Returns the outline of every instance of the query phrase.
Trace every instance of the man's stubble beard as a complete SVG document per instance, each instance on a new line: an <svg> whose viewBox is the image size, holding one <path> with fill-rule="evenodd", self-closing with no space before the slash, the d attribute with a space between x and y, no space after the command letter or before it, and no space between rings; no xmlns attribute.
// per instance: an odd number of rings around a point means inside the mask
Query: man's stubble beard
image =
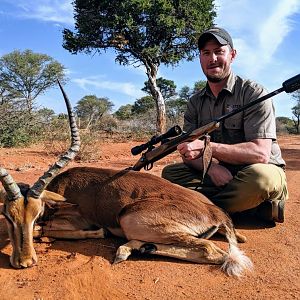
<svg viewBox="0 0 300 300"><path fill-rule="evenodd" d="M224 78L222 77L212 77L208 75L206 75L208 82L215 83L221 82L225 77Z"/></svg>
<svg viewBox="0 0 300 300"><path fill-rule="evenodd" d="M218 75L212 76L208 74L205 74L207 78L207 81L213 83L217 83L222 81L228 78L230 74L230 70L226 71L228 72L222 72L222 74Z"/></svg>

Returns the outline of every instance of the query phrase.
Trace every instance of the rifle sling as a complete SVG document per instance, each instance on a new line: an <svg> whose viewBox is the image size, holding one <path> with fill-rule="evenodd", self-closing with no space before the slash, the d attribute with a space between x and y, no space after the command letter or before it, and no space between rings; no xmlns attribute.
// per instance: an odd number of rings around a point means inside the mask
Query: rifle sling
<svg viewBox="0 0 300 300"><path fill-rule="evenodd" d="M212 149L210 141L210 136L207 134L205 134L204 139L204 147L202 159L203 165L203 170L201 183L203 183L205 176L207 173L211 164L212 158Z"/></svg>

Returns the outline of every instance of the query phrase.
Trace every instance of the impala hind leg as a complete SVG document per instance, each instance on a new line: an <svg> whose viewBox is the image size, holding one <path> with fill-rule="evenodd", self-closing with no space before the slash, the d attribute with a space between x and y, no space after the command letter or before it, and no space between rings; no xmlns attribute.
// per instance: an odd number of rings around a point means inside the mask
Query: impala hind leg
<svg viewBox="0 0 300 300"><path fill-rule="evenodd" d="M132 240L118 248L114 262L114 264L124 261L132 254L133 250L137 250L143 253L151 254L175 258L192 262L197 263L222 264L225 260L227 256L227 253L213 244L212 242L205 240L197 239L192 242L192 246L187 246L169 245L157 243L153 243L145 242L137 240ZM186 239L184 243L188 242Z"/></svg>
<svg viewBox="0 0 300 300"><path fill-rule="evenodd" d="M198 212L188 208L180 201L161 201L148 199L132 203L124 207L119 216L119 223L126 237L129 241L134 240L143 241L156 244L157 250L153 253L201 263L207 263L220 264L224 262L228 254L213 243L205 238L211 237L219 228L219 223L210 219L200 211Z"/></svg>
<svg viewBox="0 0 300 300"><path fill-rule="evenodd" d="M205 264L223 264L227 257L227 253L220 248L215 245L210 241L195 238L193 241L193 237L188 237L182 241L184 245L180 246L180 243L173 245L162 244L154 243L145 243L140 250L143 253L148 253L175 258L196 263Z"/></svg>
<svg viewBox="0 0 300 300"><path fill-rule="evenodd" d="M201 264L223 264L228 255L226 252L217 246L211 241L187 235L181 235L174 244L161 244L155 243L156 250L149 252L157 255L166 256ZM146 247L145 252L148 252Z"/></svg>
<svg viewBox="0 0 300 300"><path fill-rule="evenodd" d="M222 226L219 226L217 232L223 236L225 236L226 238L227 232L228 230L232 231L231 234L234 235L237 241L237 242L241 243L245 243L247 240L246 236L240 233L236 230L231 222L227 223L227 227L226 225L225 227L223 223Z"/></svg>

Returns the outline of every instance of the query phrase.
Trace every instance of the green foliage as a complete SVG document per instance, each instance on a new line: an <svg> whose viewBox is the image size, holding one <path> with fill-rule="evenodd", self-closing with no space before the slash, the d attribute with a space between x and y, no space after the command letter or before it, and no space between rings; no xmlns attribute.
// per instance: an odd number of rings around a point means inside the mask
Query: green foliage
<svg viewBox="0 0 300 300"><path fill-rule="evenodd" d="M178 62L183 59L193 59L197 51L196 39L198 34L206 28L212 25L212 20L216 15L212 0L188 0L184 1L162 0L151 1L147 0L126 0L104 1L92 0L88 1L80 0L74 0L75 17L75 32L65 28L63 32L64 44L62 46L73 53L84 52L91 53L96 49L100 52L109 48L114 48L117 53L116 61L124 65L138 61L146 62L149 61L166 64L173 64Z"/></svg>
<svg viewBox="0 0 300 300"><path fill-rule="evenodd" d="M175 118L184 113L186 109L187 103L186 99L178 98L176 99L167 101L167 114L169 118Z"/></svg>
<svg viewBox="0 0 300 300"><path fill-rule="evenodd" d="M57 85L57 79L64 81L64 67L59 63L49 56L44 54L33 53L31 50L26 50L22 52L17 50L5 55L0 58L0 87L2 98L5 96L7 100L13 100L18 99L23 101L23 104L30 112L33 108L33 103L36 97L55 85Z"/></svg>
<svg viewBox="0 0 300 300"><path fill-rule="evenodd" d="M64 67L52 58L46 55L34 53L30 50L20 51L17 50L5 55L0 58L0 114L2 117L0 120L0 146L5 147L11 147L27 145L36 141L40 138L44 128L50 124L54 115L53 111L48 109L36 110L33 105L36 97L44 92L49 88L57 84L57 79L64 83Z"/></svg>
<svg viewBox="0 0 300 300"><path fill-rule="evenodd" d="M42 124L46 126L50 124L55 117L55 113L54 110L46 108L42 108L36 112L36 115L38 119Z"/></svg>
<svg viewBox="0 0 300 300"><path fill-rule="evenodd" d="M171 80L165 79L161 77L157 79L156 83L165 100L166 100L170 99L176 95L176 86L173 80ZM144 88L142 88L142 91L146 92L147 94L151 95L151 87L148 80L147 82L144 82Z"/></svg>
<svg viewBox="0 0 300 300"><path fill-rule="evenodd" d="M74 0L75 30L63 29L63 47L75 55L79 52L92 53L102 53L112 47L116 53L116 61L123 65L141 65L145 67L148 78L149 89L156 104L157 114L157 132L165 131L166 117L164 99L156 83L157 74L160 65L176 65L182 60L193 60L198 53L197 44L197 37L204 29L212 25L215 15L213 0L187 0L183 1L165 0L150 1L146 0L121 0L107 1L91 0L87 1L81 0Z"/></svg>
<svg viewBox="0 0 300 300"><path fill-rule="evenodd" d="M154 109L155 105L155 102L152 96L144 96L134 102L132 109L132 113L138 115L136 114L141 114L145 113L150 110Z"/></svg>
<svg viewBox="0 0 300 300"><path fill-rule="evenodd" d="M0 133L1 137L0 138L0 146L2 147L9 148L29 145L32 141L30 134L26 131L27 130L23 127L17 126L19 127L10 128L12 127L1 128Z"/></svg>
<svg viewBox="0 0 300 300"><path fill-rule="evenodd" d="M120 108L116 111L114 115L119 119L122 120L127 120L131 118L132 116L132 111L133 105L129 104L125 104L127 105L120 106Z"/></svg>
<svg viewBox="0 0 300 300"><path fill-rule="evenodd" d="M294 117L293 119L294 125L295 130L298 135L300 132L300 90L298 90L292 94L292 97L296 100L296 104L293 108L292 106L292 113Z"/></svg>
<svg viewBox="0 0 300 300"><path fill-rule="evenodd" d="M206 81L201 80L194 83L193 95L194 94L203 89L206 85Z"/></svg>
<svg viewBox="0 0 300 300"><path fill-rule="evenodd" d="M202 81L202 80L194 83L194 86L192 90L189 86L183 86L179 92L178 94L180 99L184 99L184 100L188 101L191 96L201 90L206 86L206 81Z"/></svg>
<svg viewBox="0 0 300 300"><path fill-rule="evenodd" d="M178 98L174 98L174 95L177 95L176 87L175 83L171 80L167 80L162 78L158 78L157 82L165 98L167 99L166 104L166 109L169 127L183 122L183 116L186 109L187 102L192 95L196 92L206 86L206 81L198 81L194 83L193 88L191 88L188 86L183 86L178 93ZM151 96L145 96L135 101L134 105L128 104L120 107L118 111L114 115L120 120L126 120L143 117L146 112L150 112L152 113L155 106L155 102ZM149 88L148 82L145 81L143 91L150 93Z"/></svg>
<svg viewBox="0 0 300 300"><path fill-rule="evenodd" d="M276 120L276 129L279 134L282 134L295 133L295 130L293 120L287 117L277 117Z"/></svg>
<svg viewBox="0 0 300 300"><path fill-rule="evenodd" d="M84 125L86 129L96 124L103 116L111 111L114 104L107 98L99 98L94 95L88 95L79 100L75 108L75 112L76 112L81 121L81 126L83 126Z"/></svg>
<svg viewBox="0 0 300 300"><path fill-rule="evenodd" d="M183 86L179 92L179 98L188 101L192 94L193 93L191 89L189 89L191 88L187 86Z"/></svg>
<svg viewBox="0 0 300 300"><path fill-rule="evenodd" d="M25 146L30 144L40 139L43 131L48 127L51 122L54 112L47 109L29 113L27 110L21 109L15 105L11 103L8 103L0 105L0 112L1 116L3 116L0 120L0 147L12 147ZM49 113L52 112L53 114Z"/></svg>
<svg viewBox="0 0 300 300"><path fill-rule="evenodd" d="M117 119L112 116L114 115L108 114L104 116L103 117L100 122L97 123L97 126L95 126L95 130L98 131L102 131L110 134L114 132L117 128L118 127L118 123Z"/></svg>
<svg viewBox="0 0 300 300"><path fill-rule="evenodd" d="M288 126L292 125L292 123L293 123L291 119L287 117L283 117L283 116L281 117L277 117L276 120L285 125L289 125Z"/></svg>

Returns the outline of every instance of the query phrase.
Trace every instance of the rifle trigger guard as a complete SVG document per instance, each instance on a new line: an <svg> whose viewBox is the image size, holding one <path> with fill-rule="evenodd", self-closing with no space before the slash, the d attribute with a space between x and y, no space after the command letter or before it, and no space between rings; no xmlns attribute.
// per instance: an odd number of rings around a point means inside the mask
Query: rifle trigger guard
<svg viewBox="0 0 300 300"><path fill-rule="evenodd" d="M142 154L142 156L141 160L144 162L146 162L146 164L144 166L144 170L148 171L152 169L153 167L153 162L148 163L150 162L148 162L145 154L150 151L152 150L149 149L148 151ZM152 147L153 150L155 147Z"/></svg>
<svg viewBox="0 0 300 300"><path fill-rule="evenodd" d="M153 163L152 162L144 166L144 170L148 171L152 169L153 167Z"/></svg>

